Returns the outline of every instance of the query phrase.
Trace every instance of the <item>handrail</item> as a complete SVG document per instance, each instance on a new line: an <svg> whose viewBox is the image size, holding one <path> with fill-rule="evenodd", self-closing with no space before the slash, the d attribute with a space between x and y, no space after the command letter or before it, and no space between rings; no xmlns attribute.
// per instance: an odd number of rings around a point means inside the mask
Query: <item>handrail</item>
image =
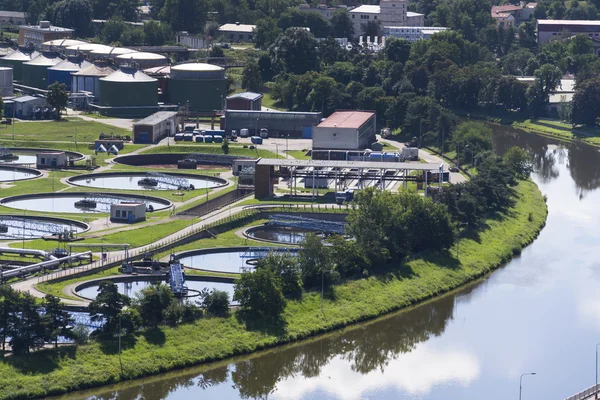
<svg viewBox="0 0 600 400"><path fill-rule="evenodd" d="M576 394L565 399L566 400L584 400L589 398L600 390L600 384L596 385L594 385L588 388L583 391Z"/></svg>

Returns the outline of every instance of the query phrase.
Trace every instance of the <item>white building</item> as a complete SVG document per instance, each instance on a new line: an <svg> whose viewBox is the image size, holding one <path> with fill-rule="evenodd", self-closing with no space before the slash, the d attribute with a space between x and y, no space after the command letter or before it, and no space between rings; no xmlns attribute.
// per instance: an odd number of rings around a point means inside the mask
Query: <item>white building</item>
<svg viewBox="0 0 600 400"><path fill-rule="evenodd" d="M340 150L355 150L369 148L372 143L376 141L376 116L374 112L356 111L337 111L331 115L317 126L313 128L313 141L312 146L313 150L325 149Z"/></svg>
<svg viewBox="0 0 600 400"><path fill-rule="evenodd" d="M144 221L146 218L146 205L143 203L127 202L123 202L119 204L111 204L110 209L110 218L111 222L115 222L134 223L140 221Z"/></svg>
<svg viewBox="0 0 600 400"><path fill-rule="evenodd" d="M379 5L362 5L351 10L350 15L354 25L354 30L356 35L364 34L363 25L371 21L377 21L382 27L387 26L424 26L424 15L407 11L408 1L404 0L381 0Z"/></svg>
<svg viewBox="0 0 600 400"><path fill-rule="evenodd" d="M412 42L419 40L426 40L430 39L433 34L447 30L449 28L443 27L420 27L416 26L406 27L396 27L384 26L382 33L384 37L392 37L406 40Z"/></svg>
<svg viewBox="0 0 600 400"><path fill-rule="evenodd" d="M522 22L528 21L532 19L537 3L533 2L528 3L522 2L517 5L509 4L496 6L492 6L491 11L491 15L494 19L499 27L506 29L510 27L518 26Z"/></svg>
<svg viewBox="0 0 600 400"><path fill-rule="evenodd" d="M26 24L26 16L24 12L10 11L0 11L0 25L16 25L18 26Z"/></svg>
<svg viewBox="0 0 600 400"><path fill-rule="evenodd" d="M252 25L240 24L238 21L234 24L225 24L219 27L219 33L227 38L230 42L252 42L253 40L254 30L256 29L256 25Z"/></svg>
<svg viewBox="0 0 600 400"><path fill-rule="evenodd" d="M543 44L553 40L565 39L578 34L583 34L595 41L600 39L600 21L596 20L537 20L537 31L538 43ZM597 49L596 54L600 56L600 49Z"/></svg>
<svg viewBox="0 0 600 400"><path fill-rule="evenodd" d="M67 162L67 157L65 152L45 152L36 154L36 164L37 168L61 168L66 166Z"/></svg>

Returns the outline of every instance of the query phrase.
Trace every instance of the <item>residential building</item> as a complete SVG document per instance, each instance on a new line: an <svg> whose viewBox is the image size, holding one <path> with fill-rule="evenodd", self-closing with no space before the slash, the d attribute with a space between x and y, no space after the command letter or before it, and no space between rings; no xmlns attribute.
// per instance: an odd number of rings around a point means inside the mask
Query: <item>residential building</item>
<svg viewBox="0 0 600 400"><path fill-rule="evenodd" d="M222 25L219 29L219 33L227 38L230 42L253 42L254 32L256 25L252 25L240 24L238 21L234 24L226 24Z"/></svg>
<svg viewBox="0 0 600 400"><path fill-rule="evenodd" d="M517 26L522 22L528 21L532 19L537 3L533 2L528 3L522 2L517 5L507 4L509 5L492 6L491 10L491 14L498 26L507 29L511 27Z"/></svg>
<svg viewBox="0 0 600 400"><path fill-rule="evenodd" d="M589 37L596 42L596 41L600 40L600 21L594 20L537 20L537 36L539 44L543 44L552 40L565 39L578 34L583 34ZM596 54L600 56L600 49L597 49Z"/></svg>
<svg viewBox="0 0 600 400"><path fill-rule="evenodd" d="M350 15L354 25L354 30L356 35L362 35L364 32L363 26L370 21L377 21L382 27L389 26L424 26L424 15L417 13L407 11L408 1L404 0L381 0L379 5L362 5L350 10Z"/></svg>
<svg viewBox="0 0 600 400"><path fill-rule="evenodd" d="M336 111L313 129L313 141L312 146L313 150L323 149L342 150L356 150L369 148L371 144L375 142L376 138L376 116L374 112L356 111Z"/></svg>
<svg viewBox="0 0 600 400"><path fill-rule="evenodd" d="M19 31L18 44L21 46L32 46L37 49L41 47L43 43L49 41L57 39L72 38L74 29L64 28L50 25L50 21L40 21L39 25L34 26L26 25L19 26Z"/></svg>
<svg viewBox="0 0 600 400"><path fill-rule="evenodd" d="M430 39L433 34L447 30L449 28L443 27L416 27L412 26L408 27L396 27L384 26L382 33L384 37L391 37L403 39L412 42L419 40L426 40Z"/></svg>
<svg viewBox="0 0 600 400"><path fill-rule="evenodd" d="M0 11L0 25L14 25L18 26L26 24L26 16L24 12L8 11Z"/></svg>

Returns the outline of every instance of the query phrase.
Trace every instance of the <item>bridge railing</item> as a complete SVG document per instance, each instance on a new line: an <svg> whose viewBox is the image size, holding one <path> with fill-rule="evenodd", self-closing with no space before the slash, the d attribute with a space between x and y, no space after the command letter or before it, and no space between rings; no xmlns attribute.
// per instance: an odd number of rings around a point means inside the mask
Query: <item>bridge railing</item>
<svg viewBox="0 0 600 400"><path fill-rule="evenodd" d="M594 385L591 387L585 390L567 398L564 400L583 400L588 399L590 398L600 390L600 384L596 385Z"/></svg>

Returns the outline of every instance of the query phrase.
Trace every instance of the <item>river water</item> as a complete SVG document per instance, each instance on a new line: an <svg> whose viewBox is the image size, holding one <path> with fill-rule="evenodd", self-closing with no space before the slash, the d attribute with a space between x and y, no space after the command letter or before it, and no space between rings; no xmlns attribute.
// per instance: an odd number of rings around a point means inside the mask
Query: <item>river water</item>
<svg viewBox="0 0 600 400"><path fill-rule="evenodd" d="M496 126L494 148L500 154L513 144L529 149L535 156L535 172L533 178L548 197L549 214L547 224L537 240L512 261L483 280L454 293L416 308L328 335L316 340L288 346L218 364L182 370L149 378L72 394L62 397L68 399L243 399L258 398L285 399L403 399L496 400L517 399L519 395L519 378L522 373L535 372L536 376L524 376L522 399L562 399L594 384L595 346L600 340L600 263L597 258L600 239L600 150L582 145L562 143Z"/></svg>

